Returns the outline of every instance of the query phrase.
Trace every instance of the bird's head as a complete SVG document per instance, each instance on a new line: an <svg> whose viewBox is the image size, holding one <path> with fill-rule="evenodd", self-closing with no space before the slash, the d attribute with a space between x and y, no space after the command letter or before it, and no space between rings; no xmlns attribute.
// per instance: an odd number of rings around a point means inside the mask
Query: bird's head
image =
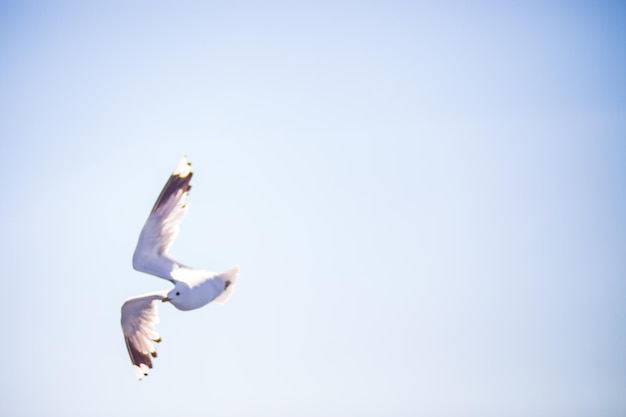
<svg viewBox="0 0 626 417"><path fill-rule="evenodd" d="M185 299L190 290L189 286L185 283L177 282L172 290L168 293L166 297L162 299L162 302L171 302L175 306L179 306L181 301Z"/></svg>

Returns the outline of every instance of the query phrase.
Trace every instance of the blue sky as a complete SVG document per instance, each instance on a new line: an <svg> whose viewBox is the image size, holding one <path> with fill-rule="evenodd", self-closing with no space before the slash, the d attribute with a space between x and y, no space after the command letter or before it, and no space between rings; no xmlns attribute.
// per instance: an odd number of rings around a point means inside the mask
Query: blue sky
<svg viewBox="0 0 626 417"><path fill-rule="evenodd" d="M47 415L394 416L623 416L626 412L626 99L625 6L617 2L458 3L394 2L143 2L97 5L1 2L0 11L0 173L5 180L0 258L4 267L2 316L4 364L0 414L16 416ZM132 270L131 258L139 231L164 182L183 153L193 162L194 174L189 213L171 253L186 264L220 272L238 263L242 271L236 292L227 304L184 313L164 304L160 310L162 341L152 374L142 382L135 381L119 326L120 304L128 297L169 287L169 283Z"/></svg>

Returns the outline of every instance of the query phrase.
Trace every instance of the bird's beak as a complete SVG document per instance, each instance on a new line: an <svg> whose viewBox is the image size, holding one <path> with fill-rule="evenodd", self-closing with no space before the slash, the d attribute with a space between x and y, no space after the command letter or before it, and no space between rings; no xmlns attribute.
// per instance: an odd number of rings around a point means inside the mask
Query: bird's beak
<svg viewBox="0 0 626 417"><path fill-rule="evenodd" d="M163 302L167 302L171 301L171 299L167 297L163 297L161 301Z"/></svg>

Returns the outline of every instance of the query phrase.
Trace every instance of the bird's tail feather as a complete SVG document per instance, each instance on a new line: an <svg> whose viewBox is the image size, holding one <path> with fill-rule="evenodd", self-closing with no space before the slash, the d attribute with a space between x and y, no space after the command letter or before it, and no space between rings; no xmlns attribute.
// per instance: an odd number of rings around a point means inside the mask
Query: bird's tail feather
<svg viewBox="0 0 626 417"><path fill-rule="evenodd" d="M213 300L219 304L223 304L229 299L233 292L237 279L239 275L239 266L236 266L218 275L224 280L226 287L224 291L220 295Z"/></svg>

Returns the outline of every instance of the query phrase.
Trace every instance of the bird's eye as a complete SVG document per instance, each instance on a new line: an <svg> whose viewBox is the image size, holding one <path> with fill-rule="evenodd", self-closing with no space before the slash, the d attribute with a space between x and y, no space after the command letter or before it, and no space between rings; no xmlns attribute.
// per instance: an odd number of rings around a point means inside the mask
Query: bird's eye
<svg viewBox="0 0 626 417"><path fill-rule="evenodd" d="M176 296L179 296L180 294L180 292L176 292Z"/></svg>

